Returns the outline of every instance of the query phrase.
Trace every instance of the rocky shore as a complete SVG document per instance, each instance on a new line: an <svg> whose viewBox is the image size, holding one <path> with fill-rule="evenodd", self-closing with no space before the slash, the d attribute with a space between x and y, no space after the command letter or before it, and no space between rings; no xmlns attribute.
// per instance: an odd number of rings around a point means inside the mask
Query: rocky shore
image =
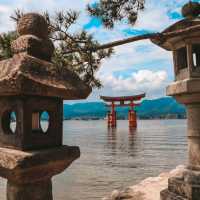
<svg viewBox="0 0 200 200"><path fill-rule="evenodd" d="M184 166L180 165L182 166L177 166L176 169L172 170L172 171L160 174L158 177L150 177L142 181L138 184L127 188L123 191L114 190L108 197L105 197L101 200L160 200L160 191L161 191L166 188L167 188L168 183L168 179L169 177L180 176L184 169Z"/></svg>
<svg viewBox="0 0 200 200"><path fill-rule="evenodd" d="M174 176L180 176L184 169L184 165L181 165L176 167L176 169L172 170L172 171L160 174L158 177L150 177L142 181L138 184L133 186L127 187L125 190L121 191L115 190L108 196L101 199L103 200L160 200L160 191L166 188L167 188L168 178ZM6 198L6 180L1 178L0 181L0 200L5 200Z"/></svg>

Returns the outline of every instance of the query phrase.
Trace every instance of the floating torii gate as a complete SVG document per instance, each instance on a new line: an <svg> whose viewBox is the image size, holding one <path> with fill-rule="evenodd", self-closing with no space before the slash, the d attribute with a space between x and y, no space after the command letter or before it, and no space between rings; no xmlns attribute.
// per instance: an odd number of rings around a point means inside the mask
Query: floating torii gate
<svg viewBox="0 0 200 200"><path fill-rule="evenodd" d="M115 128L117 125L117 117L115 109L115 107L130 107L130 109L128 113L129 127L132 128L136 128L137 126L137 117L136 113L134 109L135 107L140 105L140 103L135 103L135 101L139 101L143 98L145 97L145 93L143 94L136 95L130 96L110 97L108 96L100 96L100 98L106 102L108 102L109 103L105 105L112 108L111 109L107 116L108 120L108 127ZM128 101L130 103L124 103Z"/></svg>

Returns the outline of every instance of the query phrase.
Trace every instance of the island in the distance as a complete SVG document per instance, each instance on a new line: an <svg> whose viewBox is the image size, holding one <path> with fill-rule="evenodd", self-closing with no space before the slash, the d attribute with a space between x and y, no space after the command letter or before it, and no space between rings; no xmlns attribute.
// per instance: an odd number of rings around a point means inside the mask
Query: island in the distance
<svg viewBox="0 0 200 200"><path fill-rule="evenodd" d="M146 100L142 101L141 106L136 109L137 111L137 115L139 119L182 119L186 118L186 111L184 105L177 103L175 99L170 97L162 97L164 98L160 98L151 100ZM96 120L103 119L107 116L106 115L109 110L108 109L103 102L89 102L85 103L81 103L69 104L64 104L64 120L69 120L73 119L80 120ZM118 119L127 119L128 108L124 107L120 108L117 108Z"/></svg>

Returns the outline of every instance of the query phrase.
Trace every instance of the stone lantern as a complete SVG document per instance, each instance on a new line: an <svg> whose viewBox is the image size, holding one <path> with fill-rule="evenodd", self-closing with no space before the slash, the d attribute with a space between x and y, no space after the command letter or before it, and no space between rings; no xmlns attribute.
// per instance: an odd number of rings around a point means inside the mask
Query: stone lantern
<svg viewBox="0 0 200 200"><path fill-rule="evenodd" d="M17 29L19 36L12 44L12 48L14 55L11 59L4 60L0 62L0 124L0 176L8 179L7 188L7 200L52 200L52 185L51 178L65 169L76 159L81 155L78 147L63 146L62 141L63 130L62 126L63 122L63 100L83 99L87 97L92 90L82 82L77 75L66 69L63 69L61 74L58 70L51 62L51 58L54 51L54 46L52 42L48 37L48 26L45 20L41 15L33 13L23 15L17 25Z"/></svg>
<svg viewBox="0 0 200 200"><path fill-rule="evenodd" d="M180 199L181 200L200 200L200 31L197 29L193 31L187 32L187 34L164 38L156 39L151 40L156 44L165 49L173 52L174 68L175 78L175 82L167 87L167 95L175 97L177 101L181 103L186 105L187 112L188 134L188 147L189 159L188 164L182 176L170 178L168 182L168 189L161 192L161 199L164 200ZM189 28L193 26L200 25L200 18L198 17L200 13L200 3L190 2L182 7L182 13L185 18L166 29L163 33L172 32L182 30Z"/></svg>

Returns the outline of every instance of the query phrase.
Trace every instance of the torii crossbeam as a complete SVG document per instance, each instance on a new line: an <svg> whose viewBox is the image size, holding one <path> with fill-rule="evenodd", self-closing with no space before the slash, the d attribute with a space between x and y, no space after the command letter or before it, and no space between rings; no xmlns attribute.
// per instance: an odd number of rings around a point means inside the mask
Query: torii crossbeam
<svg viewBox="0 0 200 200"><path fill-rule="evenodd" d="M140 105L139 103L135 103L135 101L139 101L143 98L145 97L145 93L142 94L130 96L108 97L110 96L100 96L100 98L106 102L110 103L105 105L112 108L111 109L110 113L109 111L107 118L108 116L108 127L110 127L115 128L117 125L117 117L115 109L115 107L130 107L129 114L128 112L129 126L131 128L136 128L137 126L137 118L136 113L134 109L135 107ZM128 102L130 103L127 103Z"/></svg>

